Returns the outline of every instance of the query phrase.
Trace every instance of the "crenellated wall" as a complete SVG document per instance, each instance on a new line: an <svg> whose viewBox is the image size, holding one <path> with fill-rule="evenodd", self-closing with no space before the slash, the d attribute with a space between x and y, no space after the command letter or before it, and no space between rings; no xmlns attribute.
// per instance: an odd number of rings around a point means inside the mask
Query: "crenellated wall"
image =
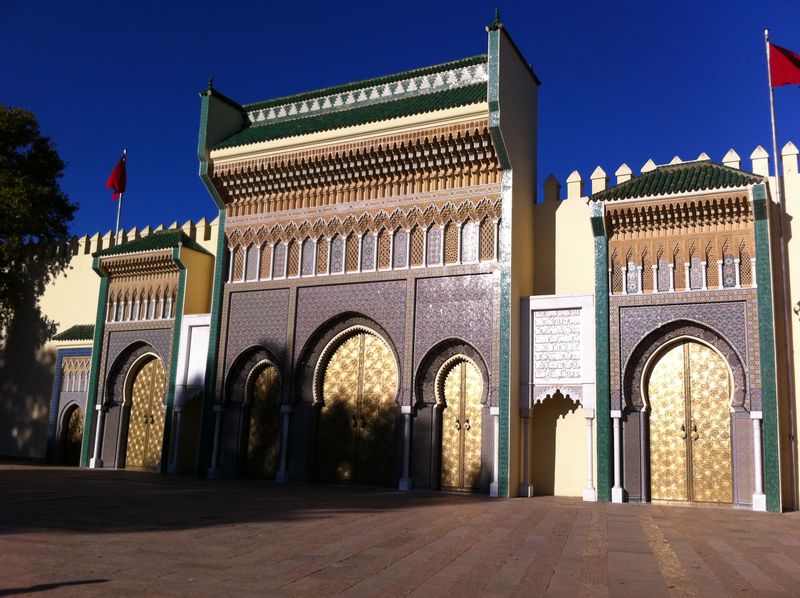
<svg viewBox="0 0 800 598"><path fill-rule="evenodd" d="M0 394L0 455L26 459L45 459L48 425L57 348L91 346L91 342L54 342L44 338L35 338L35 331L40 328L34 322L26 323L27 339L17 339L14 359L0 364L0 368L14 368L13 378L25 382L10 386ZM180 229L205 249L214 254L217 246L218 223L216 219L210 222L203 218L197 221L188 221L181 225L175 222L167 226L136 228L121 232L115 237L111 231L76 237L68 245L73 254L69 267L48 284L39 302L41 315L56 324L56 332L61 332L75 325L95 323L100 282L100 277L92 270L93 254L103 249L146 236L161 230ZM208 293L209 285L200 285ZM9 337L9 345L16 342Z"/></svg>

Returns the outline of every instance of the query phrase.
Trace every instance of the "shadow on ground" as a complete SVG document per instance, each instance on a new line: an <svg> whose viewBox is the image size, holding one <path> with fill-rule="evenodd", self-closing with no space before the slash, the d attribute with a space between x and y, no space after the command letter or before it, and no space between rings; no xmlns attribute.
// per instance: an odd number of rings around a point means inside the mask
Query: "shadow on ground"
<svg viewBox="0 0 800 598"><path fill-rule="evenodd" d="M403 493L387 488L354 487L316 484L284 484L255 480L203 480L187 476L169 476L152 473L121 470L102 471L36 466L0 465L0 535L33 531L75 531L84 533L133 532L186 529L251 522L323 519L346 513L364 513L452 504L456 501L489 501L488 497L417 491Z"/></svg>

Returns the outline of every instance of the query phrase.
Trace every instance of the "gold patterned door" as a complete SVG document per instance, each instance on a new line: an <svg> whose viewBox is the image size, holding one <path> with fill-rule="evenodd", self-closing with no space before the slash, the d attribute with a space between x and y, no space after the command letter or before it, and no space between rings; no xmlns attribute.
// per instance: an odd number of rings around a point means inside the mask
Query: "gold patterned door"
<svg viewBox="0 0 800 598"><path fill-rule="evenodd" d="M75 406L70 411L68 417L65 418L62 433L63 442L62 447L62 457L61 461L63 465L75 466L79 465L84 423L82 411L79 407Z"/></svg>
<svg viewBox="0 0 800 598"><path fill-rule="evenodd" d="M248 429L245 469L246 476L274 478L277 469L277 463L279 448L279 411L280 377L278 370L273 366L266 366L258 373L251 390Z"/></svg>
<svg viewBox="0 0 800 598"><path fill-rule="evenodd" d="M129 425L126 456L126 467L135 468L155 469L160 463L164 430L164 415L163 400L165 389L165 380L164 369L160 359L152 359L137 374L132 387L132 403L129 418Z"/></svg>
<svg viewBox="0 0 800 598"><path fill-rule="evenodd" d="M482 408L481 401L483 382L480 372L476 366L467 360L458 360L445 374L443 391L445 407L442 412L441 488L453 490L477 490L480 484Z"/></svg>
<svg viewBox="0 0 800 598"><path fill-rule="evenodd" d="M651 499L664 500L728 503L732 502L731 436L729 410L731 389L729 372L724 359L710 347L693 341L687 341L674 346L661 356L651 371L648 383L648 395L650 406L650 445Z"/></svg>
<svg viewBox="0 0 800 598"><path fill-rule="evenodd" d="M317 453L317 476L318 481L388 484L392 481L395 438L395 397L397 390L397 369L393 353L383 340L372 334L361 332L347 339L337 348L327 365L322 384L323 404L320 416Z"/></svg>

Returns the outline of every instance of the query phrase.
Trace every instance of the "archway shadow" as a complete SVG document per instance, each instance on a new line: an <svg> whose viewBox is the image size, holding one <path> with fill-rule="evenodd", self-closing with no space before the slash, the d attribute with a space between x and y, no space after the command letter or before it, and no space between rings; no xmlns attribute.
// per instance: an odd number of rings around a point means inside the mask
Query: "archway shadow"
<svg viewBox="0 0 800 598"><path fill-rule="evenodd" d="M555 486L557 435L559 422L564 420L568 414L574 413L579 408L579 403L564 395L560 391L556 391L553 396L548 398L534 406L531 417L532 473L532 481L535 495L554 496Z"/></svg>

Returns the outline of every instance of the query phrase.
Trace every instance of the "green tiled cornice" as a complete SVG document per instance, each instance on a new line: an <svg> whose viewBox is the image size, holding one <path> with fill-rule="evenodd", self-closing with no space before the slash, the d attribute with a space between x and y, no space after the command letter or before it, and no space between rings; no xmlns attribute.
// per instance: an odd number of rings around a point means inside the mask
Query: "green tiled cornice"
<svg viewBox="0 0 800 598"><path fill-rule="evenodd" d="M767 510L773 512L781 512L777 392L772 289L772 279L770 255L769 222L767 216L768 202L765 184L761 183L752 188L755 223L756 263L761 380L761 394L763 421L764 451L764 475Z"/></svg>
<svg viewBox="0 0 800 598"><path fill-rule="evenodd" d="M241 107L247 111L259 110L323 97L358 90L363 88L394 83L416 77L420 77L447 71L481 64L487 61L487 55L479 55L440 64L406 71L394 74L317 90L244 105Z"/></svg>
<svg viewBox="0 0 800 598"><path fill-rule="evenodd" d="M215 145L212 149L216 150L349 127L479 103L486 100L486 82L467 86L395 100L387 101L344 110L289 120L279 120L270 124L252 125Z"/></svg>
<svg viewBox="0 0 800 598"><path fill-rule="evenodd" d="M91 360L89 384L87 395L80 463L82 467L88 466L93 443L92 427L96 411L97 393L100 371L100 367L106 311L108 288L108 278L102 271L99 264L99 258L95 257L93 261L93 268L101 278L98 299Z"/></svg>
<svg viewBox="0 0 800 598"><path fill-rule="evenodd" d="M136 253L175 248L181 245L193 250L204 253L209 254L205 249L193 240L181 230L176 230L158 231L146 236L111 247L95 253L95 256L105 257L109 256Z"/></svg>
<svg viewBox="0 0 800 598"><path fill-rule="evenodd" d="M594 194L589 199L593 201L609 201L641 198L679 193L706 191L720 189L738 188L763 181L763 177L709 161L698 161L662 166L625 182Z"/></svg>
<svg viewBox="0 0 800 598"><path fill-rule="evenodd" d="M591 221L594 238L595 282L596 404L597 448L597 492L598 500L607 502L611 500L612 443L610 424L610 359L609 326L608 251L608 240L605 233L603 204L596 203L591 206Z"/></svg>
<svg viewBox="0 0 800 598"><path fill-rule="evenodd" d="M75 325L53 336L53 340L60 341L69 341L92 340L94 337L94 330L95 326L92 324L78 324L80 325Z"/></svg>

